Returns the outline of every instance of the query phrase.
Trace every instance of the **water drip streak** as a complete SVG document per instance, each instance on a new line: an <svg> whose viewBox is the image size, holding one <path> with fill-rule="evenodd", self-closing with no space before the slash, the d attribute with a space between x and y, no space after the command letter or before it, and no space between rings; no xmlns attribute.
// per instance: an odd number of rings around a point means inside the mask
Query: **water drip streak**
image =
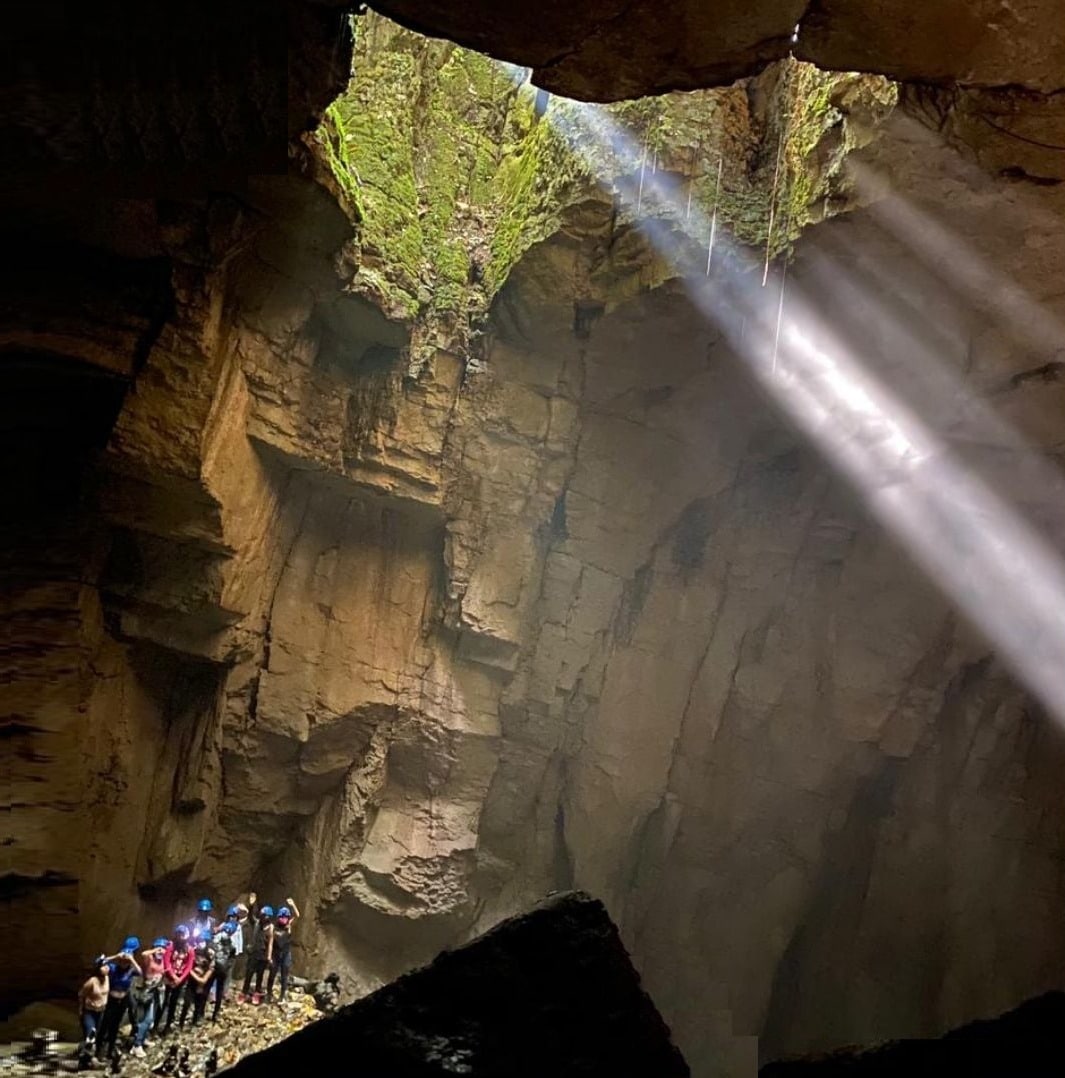
<svg viewBox="0 0 1065 1078"><path fill-rule="evenodd" d="M723 167L723 157L719 155L719 160L715 190L714 203L708 246L708 254L705 275L708 276L710 271L715 238Z"/></svg>
<svg viewBox="0 0 1065 1078"><path fill-rule="evenodd" d="M685 220L690 220L695 166L698 149L701 149L701 139L700 146L691 148L688 172L687 197L687 206Z"/></svg>
<svg viewBox="0 0 1065 1078"><path fill-rule="evenodd" d="M638 192L636 211L636 215L639 216L642 205L642 196L644 185L646 162L648 143L646 135L645 136L642 154Z"/></svg>
<svg viewBox="0 0 1065 1078"><path fill-rule="evenodd" d="M775 375L776 372L783 313L788 267L788 261L785 259L783 267L774 341L773 348L771 373Z"/></svg>

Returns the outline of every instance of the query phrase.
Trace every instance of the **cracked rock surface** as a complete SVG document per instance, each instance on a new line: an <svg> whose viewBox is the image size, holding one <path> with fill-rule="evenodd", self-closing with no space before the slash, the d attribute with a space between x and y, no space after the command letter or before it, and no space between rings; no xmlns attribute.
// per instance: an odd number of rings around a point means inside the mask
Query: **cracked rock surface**
<svg viewBox="0 0 1065 1078"><path fill-rule="evenodd" d="M295 895L306 912L295 933L302 972L342 971L348 991L366 993L559 887L581 886L605 900L647 986L697 1073L749 1073L759 1048L767 1057L895 1036L932 1035L1053 986L1064 963L1062 739L996 658L753 384L743 360L631 226L618 228L607 197L586 190L516 262L474 351L439 338L414 369L403 360L413 329L352 286L352 223L308 137L290 174L196 200L115 205L108 245L86 235L21 268L44 305L10 313L11 509L4 519L10 818L12 965L4 1003L67 996L75 970L110 939L168 930L204 889L223 902L243 891ZM847 214L810 227L797 244L793 277L820 313L906 395L914 339L1021 435L1026 449L984 444L965 409L944 407L935 428L998 475L1005 489L1033 450L1059 467L1065 439L1060 347L1000 314L1018 293L962 269L989 265L1058 320L1065 315L1060 101L1025 89L906 89L889 126L861 153ZM914 220L939 224L953 244L913 246L935 233L896 227Z"/></svg>

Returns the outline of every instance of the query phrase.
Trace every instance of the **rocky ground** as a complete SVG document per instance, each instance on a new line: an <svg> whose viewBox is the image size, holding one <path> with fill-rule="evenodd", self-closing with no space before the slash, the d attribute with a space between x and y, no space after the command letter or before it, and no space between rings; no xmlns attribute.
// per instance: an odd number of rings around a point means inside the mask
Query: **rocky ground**
<svg viewBox="0 0 1065 1078"><path fill-rule="evenodd" d="M211 1074L210 1057L217 1049L217 1070L230 1067L247 1055L263 1050L323 1016L311 996L293 988L285 1003L255 1006L232 1002L224 1007L216 1024L209 1021L195 1028L153 1038L146 1046L146 1057L141 1060L123 1052L118 1072L125 1078L146 1078L151 1074L180 1074L176 1067L171 1070L164 1066L173 1046L177 1046L179 1059L188 1048L188 1075ZM5 1078L34 1074L76 1073L78 1069L77 1044L57 1042L45 1057L34 1057L32 1045L22 1042L0 1047L0 1074ZM91 1073L116 1073L113 1066L99 1065Z"/></svg>

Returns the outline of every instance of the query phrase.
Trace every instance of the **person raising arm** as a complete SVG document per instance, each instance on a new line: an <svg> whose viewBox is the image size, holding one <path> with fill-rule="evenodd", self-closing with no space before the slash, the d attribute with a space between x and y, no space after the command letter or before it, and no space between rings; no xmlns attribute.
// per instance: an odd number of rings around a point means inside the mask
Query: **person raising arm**
<svg viewBox="0 0 1065 1078"><path fill-rule="evenodd" d="M129 1015L129 992L134 978L142 975L142 971L133 954L140 948L139 938L131 936L126 938L121 950L115 954L104 958L109 970L109 990L107 1003L97 1029L96 1044L96 1058L101 1061L114 1052L123 1017Z"/></svg>
<svg viewBox="0 0 1065 1078"><path fill-rule="evenodd" d="M280 907L271 940L272 945L270 970L267 988L267 999L272 1000L275 979L279 971L281 983L280 1001L284 1001L287 993L290 973L293 961L292 948L292 928L294 921L301 915L293 898L287 897L285 905Z"/></svg>

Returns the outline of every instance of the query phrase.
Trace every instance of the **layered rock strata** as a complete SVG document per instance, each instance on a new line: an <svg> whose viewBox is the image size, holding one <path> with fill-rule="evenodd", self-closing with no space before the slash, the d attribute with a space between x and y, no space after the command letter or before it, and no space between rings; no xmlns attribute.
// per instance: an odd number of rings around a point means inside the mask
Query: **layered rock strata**
<svg viewBox="0 0 1065 1078"><path fill-rule="evenodd" d="M742 163L728 179L728 223L759 251L735 247L714 276L703 274L706 234L673 227L665 251L647 242L664 220L652 197L639 202L646 161L713 198L713 158L692 171L691 104L630 122L637 146L615 155L605 191L590 182L594 167L565 172L529 110L502 119L476 63L408 43L393 51L452 119L466 172L444 202L415 151L403 190L381 189L352 121L380 118L342 107L298 152L292 177L258 180L237 195L115 209L117 256L76 264L65 307L16 326L25 400L69 405L19 409L25 428L7 448L21 499L11 521L11 635L17 694L5 732L12 750L12 925L28 948L8 1001L67 992L78 960L133 927L163 929L201 893L296 893L307 915L298 928L303 969L341 968L348 991L367 992L558 887L580 886L602 896L692 1066L744 1074L766 1055L938 1032L1052 986L1063 963L1059 733L915 566L754 385L736 326L708 323L703 302L728 281L759 280L767 234L781 124L773 75L713 101ZM1059 357L1014 301L1062 318L1062 175L1056 99L1017 91L905 92L889 120L845 88L829 100L784 189L813 223L797 241L791 282L873 369L918 397L906 358L935 363L1024 437L986 442L961 408L927 417L942 436L1007 479L1030 454L1061 459ZM395 257L376 212L398 196L402 220L421 219L420 237ZM517 243L491 248L509 226L497 194L527 196ZM433 301L460 285L462 317ZM490 154L465 154L483 130Z"/></svg>

